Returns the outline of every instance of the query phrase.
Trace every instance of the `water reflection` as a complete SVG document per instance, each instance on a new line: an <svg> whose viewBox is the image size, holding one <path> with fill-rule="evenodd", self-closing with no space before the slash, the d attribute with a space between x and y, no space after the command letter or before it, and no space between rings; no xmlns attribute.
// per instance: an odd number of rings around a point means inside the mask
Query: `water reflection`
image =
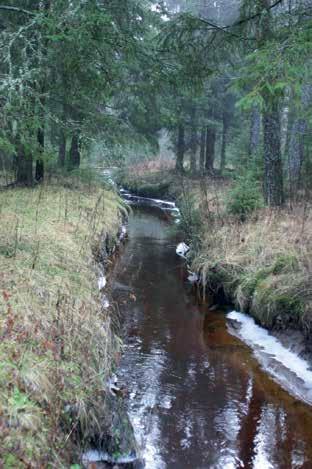
<svg viewBox="0 0 312 469"><path fill-rule="evenodd" d="M115 272L116 281L115 298L120 305L123 324L127 337L125 351L119 372L120 378L129 391L128 408L145 461L147 469L161 469L254 468L258 469L275 468L312 468L312 414L310 408L292 397L263 372L248 348L237 338L228 333L224 313L210 312L197 306L191 297L186 295L182 277L181 261L175 255L174 244L166 222L153 214L140 211L132 216L130 224L130 240Z"/></svg>

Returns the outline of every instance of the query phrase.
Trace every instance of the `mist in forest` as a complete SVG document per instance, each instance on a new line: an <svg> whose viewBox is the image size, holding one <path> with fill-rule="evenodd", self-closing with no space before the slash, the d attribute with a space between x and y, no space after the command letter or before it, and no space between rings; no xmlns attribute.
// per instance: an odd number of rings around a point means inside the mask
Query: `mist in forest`
<svg viewBox="0 0 312 469"><path fill-rule="evenodd" d="M312 0L0 0L0 468L92 467L99 462L112 467L138 467L144 454L146 469L230 467L277 468L312 467L311 357L312 341Z"/></svg>

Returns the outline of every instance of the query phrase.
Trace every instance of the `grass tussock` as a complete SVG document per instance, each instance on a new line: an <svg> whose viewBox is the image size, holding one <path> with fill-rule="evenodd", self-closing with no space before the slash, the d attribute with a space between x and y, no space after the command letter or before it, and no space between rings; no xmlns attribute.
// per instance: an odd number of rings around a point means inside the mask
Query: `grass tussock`
<svg viewBox="0 0 312 469"><path fill-rule="evenodd" d="M43 185L33 189L18 188L0 192L0 422L0 467L8 468L41 467L69 467L77 446L75 439L80 432L91 438L105 426L105 384L118 348L118 341L112 332L110 314L102 309L97 286L97 268L92 254L93 250L106 235L115 236L119 225L119 201L117 195L98 187L67 183Z"/></svg>

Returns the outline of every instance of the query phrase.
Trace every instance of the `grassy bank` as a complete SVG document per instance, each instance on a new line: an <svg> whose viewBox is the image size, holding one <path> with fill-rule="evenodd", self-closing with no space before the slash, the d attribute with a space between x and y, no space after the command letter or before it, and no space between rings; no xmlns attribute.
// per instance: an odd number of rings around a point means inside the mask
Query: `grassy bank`
<svg viewBox="0 0 312 469"><path fill-rule="evenodd" d="M250 314L263 326L273 329L300 328L308 338L312 325L312 292L311 287L312 261L311 257L312 247L311 233L312 225L312 211L307 204L278 210L256 208L250 213L233 214L233 207L237 207L236 202L237 192L229 182L217 182L207 180L205 185L190 192L189 198L194 199L190 211L196 214L195 219L199 220L192 233L196 245L192 255L192 267L201 274L202 283L218 296L223 297L226 301L234 303L237 309Z"/></svg>
<svg viewBox="0 0 312 469"><path fill-rule="evenodd" d="M0 192L0 286L0 338L0 467L8 468L41 467L68 467L79 458L79 434L84 434L86 441L105 429L105 384L118 348L118 340L112 331L110 313L102 308L97 283L97 268L94 255L100 242L108 236L113 239L116 235L120 221L118 196L101 188L67 180L62 183L44 185L31 189L14 189Z"/></svg>
<svg viewBox="0 0 312 469"><path fill-rule="evenodd" d="M290 213L286 211L272 212L264 210L251 217L247 222L242 223L232 220L224 224L218 223L211 227L203 230L203 240L202 245L193 262L194 267L201 271L203 277L213 289L223 288L227 298L233 300L241 311L250 312L262 324L268 327L294 325L309 329L311 321L311 306L312 292L309 286L311 278L311 241L308 234L312 226L312 221L311 217L303 223L303 216L299 213Z"/></svg>

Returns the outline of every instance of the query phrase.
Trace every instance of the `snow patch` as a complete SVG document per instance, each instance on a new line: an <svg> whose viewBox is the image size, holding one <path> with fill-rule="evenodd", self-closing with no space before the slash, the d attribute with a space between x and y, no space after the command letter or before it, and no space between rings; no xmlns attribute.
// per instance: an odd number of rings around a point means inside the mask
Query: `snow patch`
<svg viewBox="0 0 312 469"><path fill-rule="evenodd" d="M232 310L227 316L228 319L233 320L239 323L238 330L229 331L237 336L253 349L255 355L265 370L269 373L286 389L292 394L310 404L312 404L312 372L308 362L300 357L295 353L284 346L278 339L273 336L265 329L257 325L252 317Z"/></svg>
<svg viewBox="0 0 312 469"><path fill-rule="evenodd" d="M189 274L187 278L190 283L194 284L199 281L199 277L198 274L197 274L193 272L189 271L188 274Z"/></svg>
<svg viewBox="0 0 312 469"><path fill-rule="evenodd" d="M111 464L128 464L133 463L136 459L135 457L129 456L123 456L116 458L116 460L111 456L108 453L96 450L87 450L82 456L82 462L85 467L89 467L89 464L94 463L107 462Z"/></svg>
<svg viewBox="0 0 312 469"><path fill-rule="evenodd" d="M121 228L119 238L120 241L124 240L127 236L127 227L124 225L122 225Z"/></svg>
<svg viewBox="0 0 312 469"><path fill-rule="evenodd" d="M100 291L105 288L106 284L107 284L107 280L105 276L103 275L99 277L98 282L98 287Z"/></svg>
<svg viewBox="0 0 312 469"><path fill-rule="evenodd" d="M180 256L181 257L185 258L187 253L189 252L190 248L186 243L183 242L179 244L176 249L176 254Z"/></svg>
<svg viewBox="0 0 312 469"><path fill-rule="evenodd" d="M102 305L104 309L108 309L110 307L110 303L106 295L103 295L102 300Z"/></svg>

